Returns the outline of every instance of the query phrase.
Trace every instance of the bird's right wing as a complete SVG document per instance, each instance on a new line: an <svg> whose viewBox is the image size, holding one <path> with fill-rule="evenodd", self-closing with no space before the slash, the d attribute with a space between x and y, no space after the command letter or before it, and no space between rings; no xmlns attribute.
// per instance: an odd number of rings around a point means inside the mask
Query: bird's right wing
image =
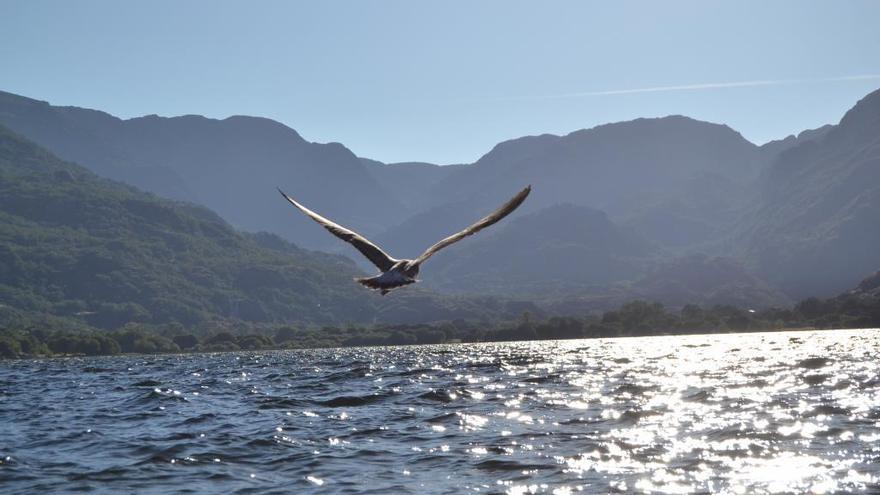
<svg viewBox="0 0 880 495"><path fill-rule="evenodd" d="M310 210L293 199L282 191L279 187L279 191L285 199L337 237L350 244L360 252L378 268L383 272L389 270L398 261L387 254L380 248L359 234L336 223Z"/></svg>
<svg viewBox="0 0 880 495"><path fill-rule="evenodd" d="M465 229L442 240L430 247L420 256L411 263L418 266L438 251L499 221L514 211L524 201L531 191L531 186L529 185L503 205L496 210Z"/></svg>

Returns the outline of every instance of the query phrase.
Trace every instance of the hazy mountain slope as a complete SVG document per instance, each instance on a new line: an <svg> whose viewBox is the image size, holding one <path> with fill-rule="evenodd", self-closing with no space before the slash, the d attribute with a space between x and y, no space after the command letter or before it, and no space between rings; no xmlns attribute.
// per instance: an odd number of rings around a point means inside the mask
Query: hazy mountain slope
<svg viewBox="0 0 880 495"><path fill-rule="evenodd" d="M539 301L551 310L575 314L589 309L605 309L635 299L658 301L676 308L690 303L707 305L726 304L760 308L791 303L787 297L750 272L739 262L733 259L698 255L675 258L628 228L615 224L604 212L584 207L565 204L545 208L522 216L439 253L424 266L423 271L426 286L446 291L517 295Z"/></svg>
<svg viewBox="0 0 880 495"><path fill-rule="evenodd" d="M720 304L732 305L742 308L765 308L771 306L785 306L791 304L791 300L752 273L738 261L730 258L710 257L702 255L696 255L679 258L658 264L650 273L630 284L629 297L653 300L675 307L679 307L689 304L699 304L707 307Z"/></svg>
<svg viewBox="0 0 880 495"><path fill-rule="evenodd" d="M613 224L603 212L573 205L556 205L518 218L502 224L437 254L424 266L423 273L428 286L451 290L474 292L527 294L533 297L599 286L607 286L614 282L633 278L644 270L646 258L657 250L638 236Z"/></svg>
<svg viewBox="0 0 880 495"><path fill-rule="evenodd" d="M208 206L236 226L250 230L269 230L309 247L338 247L327 235L315 229L280 200L274 188L282 187L314 209L368 233L375 233L402 220L406 212L391 190L380 185L359 158L339 143L321 144L305 142L294 130L271 120L251 117L234 117L218 120L197 116L167 118L151 116L122 120L102 112L72 107L55 107L43 102L0 92L0 123L46 147L63 158L84 164L101 175L120 180L167 197L192 201Z"/></svg>
<svg viewBox="0 0 880 495"><path fill-rule="evenodd" d="M87 163L90 169L102 176L135 184L166 197L176 199L194 199L194 192L188 189L182 178L173 171L161 164L140 163L124 151L116 142L117 136L106 135L107 131L116 127L119 119L100 111L69 107L54 107L44 102L0 91L0 124L40 144L59 156L82 163Z"/></svg>
<svg viewBox="0 0 880 495"><path fill-rule="evenodd" d="M355 156L342 145L308 143L293 130L268 119L234 117L220 121L197 116L121 120L102 112L52 105L0 92L0 124L5 122L68 158L79 160L101 173L172 197L194 200L210 206L236 226L279 233L306 246L359 256L278 198L273 188L279 185L312 208L379 241L395 257L413 257L444 236L457 231L498 206L528 183L535 187L529 200L503 224L454 248L463 260L472 259L494 275L468 280L468 271L437 264L437 287L474 293L480 290L499 291L507 273L518 274L519 265L503 264L528 247L538 252L549 247L531 245L523 240L498 245L495 255L480 258L481 237L495 235L520 218L565 202L583 208L571 222L593 222L594 209L605 211L612 228L601 235L633 231L658 249L638 262L645 271L627 271L611 276L585 271L575 285L565 273L557 287L609 287L619 281L642 282L660 290L661 284L638 278L682 257L699 253L737 257L753 278L758 300L772 300L779 295L760 296L781 287L790 298L837 293L880 265L875 254L877 237L877 93L865 98L839 124L811 130L757 147L728 127L676 116L615 123L562 135L529 136L500 143L474 164L443 167L425 163L384 164ZM730 267L705 272L730 275L733 285L746 279ZM522 276L510 275L510 292L520 292ZM526 225L523 236L540 236L540 228ZM761 284L765 279L773 287L767 292ZM564 241L550 235L548 243Z"/></svg>
<svg viewBox="0 0 880 495"><path fill-rule="evenodd" d="M466 165L438 165L421 162L410 162L386 164L373 160L362 158L362 161L378 183L388 190L393 192L394 196L400 201L410 214L423 210L431 205L430 193L437 184Z"/></svg>
<svg viewBox="0 0 880 495"><path fill-rule="evenodd" d="M816 139L808 140L782 153L759 179L761 191L753 206L742 218L733 243L738 247L740 255L746 259L764 276L795 298L832 295L852 286L865 275L880 268L880 134L880 91L875 91L857 103L838 124Z"/></svg>
<svg viewBox="0 0 880 495"><path fill-rule="evenodd" d="M535 188L519 214L561 203L568 203L604 210L614 219L628 223L654 241L672 247L688 246L709 240L722 233L743 200L744 186L753 179L762 163L759 148L728 127L676 116L656 119L643 119L600 126L562 136L546 135L526 137L500 143L473 165L459 168L431 189L430 199L435 211L426 210L418 214L441 231L450 231L461 225L460 204L467 203L473 216L497 206L499 199L509 196L528 183ZM382 235L388 243L408 249L410 244L426 245L434 235L424 237L412 228L416 218L410 219ZM657 225L665 232L657 236Z"/></svg>
<svg viewBox="0 0 880 495"><path fill-rule="evenodd" d="M80 166L61 161L48 152L0 127L0 307L81 319L92 325L113 328L131 321L159 323L176 321L188 325L222 318L259 322L291 321L320 323L428 321L436 319L497 317L507 308L503 303L440 297L417 290L385 297L366 291L350 279L362 273L345 257L303 250L273 235L239 233L206 208L160 199L122 184L98 177Z"/></svg>
<svg viewBox="0 0 880 495"><path fill-rule="evenodd" d="M749 180L758 169L757 147L728 127L677 116L655 119L643 119L599 126L560 137L549 135L519 139L499 144L471 167L463 169L439 186L436 196L453 198L472 195L477 192L515 189L524 183L534 183L535 194L531 201L533 209L565 201L600 209L614 216L630 212L638 206L632 203L646 197L667 197L680 192L683 183L697 175L713 173L732 179Z"/></svg>
<svg viewBox="0 0 880 495"><path fill-rule="evenodd" d="M545 135L525 137L500 143L473 165L445 167L422 163L386 164L358 158L342 145L308 143L292 129L265 118L239 117L217 120L196 116L168 118L153 116L122 120L102 112L72 107L60 107L7 93L0 93L0 122L68 159L86 164L100 174L133 184L167 197L189 200L209 206L234 225L251 230L269 230L308 247L338 250L334 240L308 225L306 219L292 215L270 192L280 185L311 207L370 236L387 231L383 238L397 244L408 242L421 246L434 240L427 237L404 241L413 215L439 208L440 212L428 213L441 231L458 228L459 218L442 215L448 205L466 201L478 210L492 209L495 199L510 195L529 182L536 188L524 210L533 210L564 202L601 209L661 244L680 250L715 238L741 200L742 184L752 177L766 156L788 144L758 148L727 127L678 116L608 124L562 136ZM695 189L715 199L710 205L690 195ZM655 225L663 225L659 236Z"/></svg>
<svg viewBox="0 0 880 495"><path fill-rule="evenodd" d="M778 156L782 152L795 147L808 141L820 139L836 126L829 124L817 128L802 131L796 135L792 134L782 139L770 141L760 147L761 154L765 163L765 167L770 165Z"/></svg>

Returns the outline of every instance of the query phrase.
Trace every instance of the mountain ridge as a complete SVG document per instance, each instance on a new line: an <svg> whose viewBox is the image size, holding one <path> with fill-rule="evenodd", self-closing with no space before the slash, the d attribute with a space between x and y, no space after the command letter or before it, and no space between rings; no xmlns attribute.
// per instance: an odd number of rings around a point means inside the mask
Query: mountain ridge
<svg viewBox="0 0 880 495"><path fill-rule="evenodd" d="M273 197L274 187L282 186L309 207L375 240L395 256L414 256L441 237L462 229L528 183L535 187L530 199L501 226L563 203L603 212L615 228L630 229L658 248L644 263L693 262L693 270L731 274L732 280L748 280L729 266L709 267L691 256L732 257L770 286L765 295L780 287L790 298L837 293L877 267L870 247L877 241L872 212L876 206L876 135L880 133L880 91L865 96L835 124L812 129L758 146L728 126L675 115L609 123L560 135L544 134L501 141L472 164L442 166L421 162L387 164L357 156L340 143L310 143L288 126L261 117L233 116L221 120L192 115L179 117L146 116L123 120L101 111L59 106L0 92L0 123L12 122L46 140L97 171L170 197L208 204L233 225L255 231L268 230L307 247L348 254L362 264L359 255ZM494 230L456 247L465 258L476 252ZM446 289L468 293L473 288L464 283ZM537 235L537 225L525 235Z"/></svg>
<svg viewBox="0 0 880 495"><path fill-rule="evenodd" d="M237 232L227 222L203 206L160 198L129 185L103 178L78 165L63 161L34 143L0 126L0 322L8 311L62 319L60 323L114 329L129 323L186 325L294 323L308 325L385 322L408 323L461 318L491 318L505 313L510 301L441 297L417 288L392 299L383 299L357 286L351 278L364 274L346 257L303 249L273 234Z"/></svg>

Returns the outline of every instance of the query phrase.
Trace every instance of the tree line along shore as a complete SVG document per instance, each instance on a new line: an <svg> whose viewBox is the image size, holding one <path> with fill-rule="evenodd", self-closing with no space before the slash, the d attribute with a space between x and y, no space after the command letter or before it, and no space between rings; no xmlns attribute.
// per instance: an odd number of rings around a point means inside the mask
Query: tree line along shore
<svg viewBox="0 0 880 495"><path fill-rule="evenodd" d="M113 331L88 328L67 328L66 321L47 319L39 323L7 324L0 327L0 357L9 359L37 357L206 352L388 345L412 345L480 342L593 338L709 333L754 332L802 329L869 328L880 327L880 292L874 287L869 290L855 290L830 299L807 298L789 309L773 308L755 311L722 304L707 308L689 304L677 311L669 310L658 302L634 301L598 315L575 317L556 316L538 319L526 311L516 320L494 322L457 320L422 324L319 326L301 326L286 324L259 324L231 321L208 322L189 329L178 323L158 324L129 323Z"/></svg>

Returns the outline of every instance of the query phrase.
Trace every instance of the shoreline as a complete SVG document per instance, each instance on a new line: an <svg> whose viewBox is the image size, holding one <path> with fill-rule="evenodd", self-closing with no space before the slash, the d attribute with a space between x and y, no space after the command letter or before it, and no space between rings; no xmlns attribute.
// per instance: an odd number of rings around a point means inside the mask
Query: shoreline
<svg viewBox="0 0 880 495"><path fill-rule="evenodd" d="M449 342L425 344L412 343L408 344L376 344L341 346L287 347L270 347L258 349L203 350L153 353L122 352L110 354L72 354L38 355L15 357L0 357L0 363L27 360L38 360L127 357L152 357L194 355L203 355L237 353L248 353L344 349L422 346L456 346L460 345L524 343L585 340L619 339L725 335L738 335L768 333L798 333L802 332L859 331L880 331L880 327L838 328L795 327L794 328L751 330L743 331L690 332L645 334L639 335L634 334L615 336L594 336L554 339L506 340L496 340L461 342Z"/></svg>

